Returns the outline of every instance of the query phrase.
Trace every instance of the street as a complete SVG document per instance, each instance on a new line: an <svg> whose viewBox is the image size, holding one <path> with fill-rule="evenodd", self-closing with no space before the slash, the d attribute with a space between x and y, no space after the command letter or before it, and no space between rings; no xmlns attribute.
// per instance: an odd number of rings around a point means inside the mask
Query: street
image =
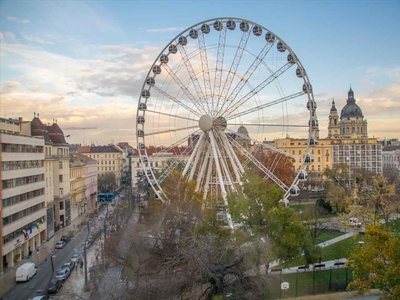
<svg viewBox="0 0 400 300"><path fill-rule="evenodd" d="M16 300L27 299L32 298L37 295L36 291L40 290L44 292L46 291L52 271L51 262L49 257L46 262L44 261L38 265L37 270L37 274L28 282L19 283L14 286L4 297L3 295L3 300ZM70 261L71 256L75 253L80 244L85 240L87 233L86 229L82 231L73 239L62 249L60 249L55 253L53 258L54 270L58 270L62 267L64 263ZM51 278L54 279L54 274ZM70 280L70 277L66 281ZM46 251L42 249L41 251Z"/></svg>

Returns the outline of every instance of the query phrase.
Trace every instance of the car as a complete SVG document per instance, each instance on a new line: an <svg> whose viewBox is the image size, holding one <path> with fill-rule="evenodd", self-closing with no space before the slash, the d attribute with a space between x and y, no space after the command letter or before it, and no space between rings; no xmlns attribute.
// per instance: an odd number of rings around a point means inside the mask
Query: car
<svg viewBox="0 0 400 300"><path fill-rule="evenodd" d="M75 253L71 258L71 263L76 263L80 261L81 259L81 255L79 253Z"/></svg>
<svg viewBox="0 0 400 300"><path fill-rule="evenodd" d="M66 243L66 242L61 240L57 242L55 246L56 249L61 249L65 247Z"/></svg>
<svg viewBox="0 0 400 300"><path fill-rule="evenodd" d="M74 266L75 268L75 260L74 262L72 261L64 263L63 267L61 268L64 269L69 269L70 271L73 270Z"/></svg>
<svg viewBox="0 0 400 300"><path fill-rule="evenodd" d="M31 299L34 300L44 300L47 298L43 295L39 296L35 296L34 298Z"/></svg>
<svg viewBox="0 0 400 300"><path fill-rule="evenodd" d="M68 235L63 235L60 240L66 242L64 243L69 243L67 242L71 241L71 237Z"/></svg>
<svg viewBox="0 0 400 300"><path fill-rule="evenodd" d="M55 281L51 281L51 283L49 285L48 289L48 293L56 293L61 289L62 285L63 285L61 280L53 280Z"/></svg>
<svg viewBox="0 0 400 300"><path fill-rule="evenodd" d="M60 269L62 270L57 270L56 273L55 278L59 280L65 281L70 275L70 270L68 269Z"/></svg>

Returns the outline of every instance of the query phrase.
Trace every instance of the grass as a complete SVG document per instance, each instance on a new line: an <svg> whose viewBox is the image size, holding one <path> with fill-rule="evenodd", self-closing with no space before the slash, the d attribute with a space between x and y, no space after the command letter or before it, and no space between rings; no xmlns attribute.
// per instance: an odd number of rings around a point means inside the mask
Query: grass
<svg viewBox="0 0 400 300"><path fill-rule="evenodd" d="M317 242L318 243L326 242L327 241L333 239L337 237L345 234L344 232L336 231L328 231L324 232L318 237Z"/></svg>
<svg viewBox="0 0 400 300"><path fill-rule="evenodd" d="M320 294L335 291L342 291L346 289L347 285L352 279L352 273L350 269L346 268L331 268L333 269L310 272L306 272L300 271L296 273L288 274L274 274L269 276L269 282L268 295L267 299L277 299L282 298L302 296L314 294ZM289 282L289 289L285 291L281 291L280 286L281 282Z"/></svg>
<svg viewBox="0 0 400 300"><path fill-rule="evenodd" d="M400 219L395 219L397 220L390 221L388 224L388 229L389 227L391 231L394 231L399 232L400 230Z"/></svg>
<svg viewBox="0 0 400 300"><path fill-rule="evenodd" d="M358 235L346 239L330 245L326 247L322 248L321 259L322 261L326 261L339 259L344 258L348 258L351 254L354 249L359 246L358 242L362 240L363 235L358 234ZM281 265L278 267L294 267L298 266L305 265L306 262L303 256L292 260L285 266ZM337 236L344 234L343 232L327 232L324 237L327 240L322 240L321 242L329 240Z"/></svg>

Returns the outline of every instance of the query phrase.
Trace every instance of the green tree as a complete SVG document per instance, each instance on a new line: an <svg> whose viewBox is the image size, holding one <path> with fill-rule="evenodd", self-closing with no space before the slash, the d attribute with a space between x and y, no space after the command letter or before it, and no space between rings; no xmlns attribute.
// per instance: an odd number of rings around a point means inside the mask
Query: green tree
<svg viewBox="0 0 400 300"><path fill-rule="evenodd" d="M372 288L377 288L384 292L384 296L380 299L386 299L391 300L400 299L400 250L400 236L384 229L381 225L375 225L373 226L367 226L363 245L355 250L354 254L348 259L348 265L354 268L353 273L353 281L349 284L348 289L356 289L361 294Z"/></svg>

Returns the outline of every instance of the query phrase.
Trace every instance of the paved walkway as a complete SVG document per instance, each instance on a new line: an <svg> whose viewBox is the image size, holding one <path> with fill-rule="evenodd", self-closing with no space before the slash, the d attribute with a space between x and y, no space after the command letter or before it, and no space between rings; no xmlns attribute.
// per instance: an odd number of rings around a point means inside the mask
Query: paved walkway
<svg viewBox="0 0 400 300"><path fill-rule="evenodd" d="M64 227L57 231L53 237L48 241L44 242L39 248L39 252L34 251L32 254L31 261L37 265L38 265L42 262L48 257L47 253L51 253L55 250L55 245L60 239L62 235L67 235L72 229L74 232L74 236L80 232L80 224L87 218L83 215L75 219L68 227ZM0 297L4 296L7 292L13 288L15 284L15 273L17 268L21 265L27 261L25 259L19 262L18 262L11 268L6 269L0 277Z"/></svg>

